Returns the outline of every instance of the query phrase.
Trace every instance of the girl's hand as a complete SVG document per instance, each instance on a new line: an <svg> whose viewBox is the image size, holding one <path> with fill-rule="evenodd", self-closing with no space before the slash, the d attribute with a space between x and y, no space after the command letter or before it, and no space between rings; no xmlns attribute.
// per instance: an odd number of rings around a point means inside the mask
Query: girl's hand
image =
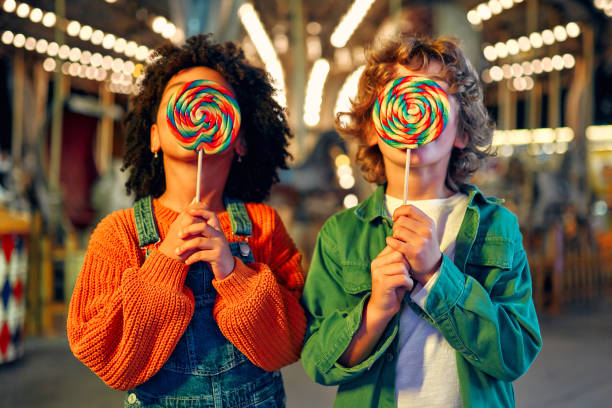
<svg viewBox="0 0 612 408"><path fill-rule="evenodd" d="M424 213L413 205L402 205L393 213L393 235L385 239L388 246L401 253L409 263L411 276L416 280L425 285L429 279L438 269L442 261L442 257L436 231L435 223Z"/></svg>
<svg viewBox="0 0 612 408"><path fill-rule="evenodd" d="M172 224L165 239L158 249L166 255L190 265L198 261L209 262L212 272L218 280L226 277L234 270L235 262L225 236L216 215L212 212L204 209L201 203L194 203L187 207Z"/></svg>
<svg viewBox="0 0 612 408"><path fill-rule="evenodd" d="M414 283L409 274L409 267L408 263L402 254L387 245L371 263L372 287L372 294L367 307L371 308L376 317L384 320L389 319L400 310L401 303L406 291L412 289Z"/></svg>

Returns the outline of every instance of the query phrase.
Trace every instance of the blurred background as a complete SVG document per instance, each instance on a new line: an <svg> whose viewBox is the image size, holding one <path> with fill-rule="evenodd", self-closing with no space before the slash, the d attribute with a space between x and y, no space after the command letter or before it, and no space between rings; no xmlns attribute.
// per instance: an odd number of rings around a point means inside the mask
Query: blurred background
<svg viewBox="0 0 612 408"><path fill-rule="evenodd" d="M341 139L333 129L335 113L349 108L365 59L365 51L402 32L458 36L482 79L487 109L497 124L493 142L498 153L473 179L486 194L505 198L505 205L518 215L531 268L535 300L543 329L544 349L529 372L516 382L518 407L607 407L612 396L612 367L609 348L612 343L612 237L609 206L612 202L612 0L495 0L419 1L397 0L253 0L105 0L0 0L0 331L0 407L121 407L124 393L109 389L71 355L65 337L66 310L91 232L100 219L113 210L132 206L133 201L124 191L125 176L120 170L125 138L120 122L138 85L151 50L167 39L178 44L192 34L212 32L216 40L240 43L249 61L268 71L275 85L277 102L286 107L295 137L290 148L293 155L292 169L284 172L268 200L279 212L308 264L318 230L326 219L336 211L356 205L373 191L354 165L355 144ZM297 363L284 370L289 407L331 407L335 389L316 386Z"/></svg>

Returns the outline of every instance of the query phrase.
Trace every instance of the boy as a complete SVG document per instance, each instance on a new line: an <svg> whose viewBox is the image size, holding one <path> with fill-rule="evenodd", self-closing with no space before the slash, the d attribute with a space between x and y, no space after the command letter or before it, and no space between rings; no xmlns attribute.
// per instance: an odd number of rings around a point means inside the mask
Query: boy
<svg viewBox="0 0 612 408"><path fill-rule="evenodd" d="M357 207L336 214L327 221L320 232L304 290L303 303L309 320L302 360L306 371L317 382L328 385L340 384L335 403L336 407L405 407L514 406L512 382L524 373L537 355L542 343L532 298L529 270L516 217L500 205L498 200L485 198L476 187L465 182L488 154L493 130L484 108L479 78L455 40L409 37L390 43L370 55L358 87L358 94L348 115L351 124L338 130L361 143L357 159L368 180L379 184L377 190ZM437 139L411 152L407 206L401 203L406 152L389 146L377 136L372 120L372 108L381 89L392 80L411 75L424 76L437 82L449 94L450 112L446 127Z"/></svg>

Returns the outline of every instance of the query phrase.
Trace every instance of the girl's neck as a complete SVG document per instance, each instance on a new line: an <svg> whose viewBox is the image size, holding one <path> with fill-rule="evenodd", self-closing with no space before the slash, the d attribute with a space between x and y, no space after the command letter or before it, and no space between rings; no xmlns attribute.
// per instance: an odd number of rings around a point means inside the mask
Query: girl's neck
<svg viewBox="0 0 612 408"><path fill-rule="evenodd" d="M159 199L162 205L175 211L180 212L193 202L196 196L197 186L197 161L183 161L164 156L164 165L166 189ZM223 193L231 165L231 161L219 161L211 157L203 159L200 195L200 202L204 204L205 208L216 213L224 212Z"/></svg>

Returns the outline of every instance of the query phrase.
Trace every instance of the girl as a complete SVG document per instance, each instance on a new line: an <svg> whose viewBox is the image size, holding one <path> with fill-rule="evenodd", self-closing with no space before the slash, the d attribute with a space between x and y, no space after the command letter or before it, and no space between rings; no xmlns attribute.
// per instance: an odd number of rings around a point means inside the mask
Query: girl
<svg viewBox="0 0 612 408"><path fill-rule="evenodd" d="M272 97L274 92L264 71L248 65L241 50L233 44L215 45L207 35L192 36L181 48L168 44L157 49L127 118L127 147L123 168L131 170L126 188L137 196L134 208L112 213L99 223L91 238L85 261L73 294L68 315L68 336L73 354L110 386L128 391L125 407L284 406L284 390L278 369L299 359L305 328L305 315L299 303L304 280L299 254L274 209L262 204L272 184L278 181L277 170L287 168L289 130L282 110ZM196 203L197 152L180 147L172 133L166 113L169 101L184 85L197 80L212 81L231 92L243 115L238 137L223 153L203 158L200 200Z"/></svg>

